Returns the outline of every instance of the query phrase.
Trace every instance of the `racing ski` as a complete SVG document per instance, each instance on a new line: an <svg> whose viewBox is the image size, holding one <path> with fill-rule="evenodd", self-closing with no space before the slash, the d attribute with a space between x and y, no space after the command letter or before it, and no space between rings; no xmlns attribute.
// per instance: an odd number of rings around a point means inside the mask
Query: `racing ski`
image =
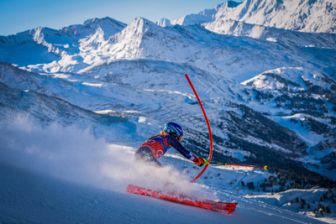
<svg viewBox="0 0 336 224"><path fill-rule="evenodd" d="M172 202L200 208L214 211L219 212L230 214L234 212L237 205L237 203L235 202L221 202L209 200L200 201L191 199L184 195L177 196L173 195L166 194L161 192L152 190L135 185L130 184L127 188L127 192L134 194L151 197Z"/></svg>

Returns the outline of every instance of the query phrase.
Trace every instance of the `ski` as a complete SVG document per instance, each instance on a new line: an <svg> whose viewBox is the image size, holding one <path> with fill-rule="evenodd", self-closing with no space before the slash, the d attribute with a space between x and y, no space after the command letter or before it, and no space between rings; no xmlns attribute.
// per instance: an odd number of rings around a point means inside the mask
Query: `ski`
<svg viewBox="0 0 336 224"><path fill-rule="evenodd" d="M184 195L180 195L180 197L167 194L161 192L148 189L135 185L131 184L127 186L127 192L134 194L151 197L176 203L192 206L200 208L214 211L219 212L226 212L224 213L230 214L234 212L236 208L237 204L236 202L220 202L208 200L200 201L195 200L188 198Z"/></svg>

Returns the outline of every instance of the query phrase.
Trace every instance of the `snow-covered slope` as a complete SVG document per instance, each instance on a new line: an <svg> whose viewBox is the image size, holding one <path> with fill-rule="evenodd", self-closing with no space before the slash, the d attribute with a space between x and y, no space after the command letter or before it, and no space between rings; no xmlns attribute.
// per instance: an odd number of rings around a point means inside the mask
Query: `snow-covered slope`
<svg viewBox="0 0 336 224"><path fill-rule="evenodd" d="M1 105L0 112L2 122L15 119L18 116L24 116L39 122L42 125L49 125L53 123L58 123L64 126L76 126L80 128L89 130L93 134L98 137L103 137L107 140L113 142L124 142L131 139L137 139L136 131L134 122L124 117L98 114L84 108L85 104L81 105L78 101L83 100L91 99L84 94L82 97L75 97L79 94L78 89L78 84L75 86L61 80L55 80L52 77L48 78L23 71L9 65L0 64L0 101ZM64 99L71 99L74 104L68 102ZM69 90L67 93L64 92L65 88Z"/></svg>
<svg viewBox="0 0 336 224"><path fill-rule="evenodd" d="M247 23L274 27L307 32L319 32L336 33L336 3L332 0L321 0L309 1L293 0L289 1L267 0L245 0L239 5L233 8L227 7L224 5L217 11L216 18L217 19L240 21Z"/></svg>
<svg viewBox="0 0 336 224"><path fill-rule="evenodd" d="M221 18L209 23L203 24L204 27L209 30L221 34L239 36L245 36L266 41L273 42L277 42L285 45L292 46L308 47L327 48L331 48L335 49L336 43L336 34L322 33L308 33L282 29L261 25L251 24L241 21L227 20Z"/></svg>
<svg viewBox="0 0 336 224"><path fill-rule="evenodd" d="M239 205L236 212L231 215L227 215L163 201L138 196L130 195L116 191L113 187L104 189L87 185L76 184L49 177L44 174L38 174L10 166L1 164L0 175L3 181L0 187L0 196L2 200L0 204L0 221L4 223L10 223L22 222L27 223L48 222L59 222L64 223L85 222L94 223L98 222L131 223L189 223L209 222L214 223L249 223L253 220L259 223L322 223L316 220L259 202L252 201L245 199L237 198ZM227 193L223 192L221 198L228 199Z"/></svg>
<svg viewBox="0 0 336 224"><path fill-rule="evenodd" d="M258 107L272 119L283 126L296 132L309 146L308 155L302 159L310 169L326 175L335 180L335 162L334 157L336 152L334 146L336 142L335 109L336 82L328 77L318 72L306 71L300 67L294 68L281 68L270 70L258 75L253 78L242 83L244 85L250 88L249 98L250 106L254 108Z"/></svg>
<svg viewBox="0 0 336 224"><path fill-rule="evenodd" d="M296 140L295 134L288 132L269 120L265 120L256 112L239 104L236 100L236 96L231 94L235 91L235 85L220 80L218 75L205 72L185 65L181 66L173 63L146 60L124 62L126 61L122 61L94 67L82 74L91 77L95 76L99 82L107 83L116 83L116 88L120 85L127 85L130 90L134 93L128 93L128 99L143 115L147 115L147 117L151 123L163 120L169 120L174 117L179 119L185 127L190 128L189 132L192 138L204 138L207 142L207 137L196 129L202 126L201 114L197 113L198 109L195 105L194 99L189 90L182 74L178 72L182 70L187 73L192 73L196 84L204 88L200 88L200 94L207 103L209 116L219 125L214 128L214 132L219 138L223 138L234 145L234 141L228 136L232 134L238 138L242 135L246 138L251 137L263 138L267 146L266 142L278 144L275 151L280 150L294 155L302 153L301 143L299 139ZM240 122L241 113L245 113L246 117L254 118L259 124L264 131L264 137L256 133L256 129L250 131L246 128L247 122L244 124ZM272 137L271 130L283 133L288 138L293 140L294 145L286 145ZM228 156L232 156L232 151L227 149L225 144L218 142L218 151L225 156L225 150ZM138 100L132 101L137 99L142 99L146 98L150 103L145 103ZM123 98L118 101L126 100L124 96L125 89L120 96ZM117 90L116 97L121 94ZM225 96L225 98L217 97L219 96ZM221 88L216 88L217 84ZM168 112L165 108L170 108ZM106 110L111 108L102 108ZM166 79L169 75L170 79Z"/></svg>
<svg viewBox="0 0 336 224"><path fill-rule="evenodd" d="M94 67L79 76L71 76L59 78L52 76L39 75L21 71L5 64L1 73L1 81L13 88L18 88L22 91L29 90L55 97L60 97L73 104L99 114L106 113L112 115L128 117L136 120L140 130L145 130L141 134L143 138L156 132L160 127L163 121L167 121L178 118L190 135L190 140L186 143L194 146L195 150L204 151L204 145L208 140L201 128L203 124L202 118L194 99L180 71L192 73L196 83L201 87L209 87L200 89L201 96L207 102L208 112L215 125L214 133L218 138L217 146L218 159L222 157L235 161L242 160L252 160L264 150L271 150L270 155L284 153L293 158L304 154L304 143L292 132L285 129L253 110L236 101L236 96L232 93L237 91L235 85L219 80L218 76L186 65L148 60L141 60L137 61L121 61ZM280 165L279 160L268 156L267 163ZM290 143L282 142L278 135L290 139ZM252 145L247 147L244 142L247 138ZM194 139L203 139L201 144ZM227 96L224 98L218 97L222 95ZM245 118L245 122L240 121Z"/></svg>
<svg viewBox="0 0 336 224"><path fill-rule="evenodd" d="M336 208L334 201L335 199L335 192L333 190L321 189L313 189L309 190L299 189L292 189L280 193L259 195L250 195L245 197L251 199L256 199L281 207L295 211L299 211L304 214L314 216L327 223L335 223L335 220L332 214L330 218L322 217L331 213L330 212Z"/></svg>
<svg viewBox="0 0 336 224"><path fill-rule="evenodd" d="M144 125L151 124L142 135L144 138L159 128L162 119L167 120L178 117L182 124L190 129L191 137L190 144L197 144L193 139L201 138L207 141L207 137L196 129L202 126L201 114L197 113L198 108L194 106L193 99L181 73L182 71L192 74L196 77L196 81L201 87L201 95L208 103L210 118L216 125L214 132L218 138L218 156L226 159L238 161L250 160L279 166L286 166L287 162L277 159L282 152L293 158L302 157L305 153L306 143L300 139L293 133L271 121L258 112L241 104L243 102L238 98L244 96L236 86L225 81L219 81L221 76L201 70L191 66L154 60L138 60L134 61L119 61L92 67L82 71L82 75L36 75L30 73L18 72L10 66L4 66L2 77L3 82L15 88L19 88L23 91L28 89L42 93L60 97L73 104L89 110L101 113L106 112L120 116L125 116L141 120L146 119ZM272 151L266 158L261 156L263 151L268 149ZM197 150L203 149L204 145L198 145ZM282 138L290 139L284 143ZM166 78L168 76L172 78L169 82ZM170 108L169 111L160 108ZM138 22L147 22L142 19ZM123 33L127 28L120 34L127 34L128 32ZM161 28L154 25L157 30ZM134 111L130 114L126 111ZM253 102L250 107L254 107Z"/></svg>

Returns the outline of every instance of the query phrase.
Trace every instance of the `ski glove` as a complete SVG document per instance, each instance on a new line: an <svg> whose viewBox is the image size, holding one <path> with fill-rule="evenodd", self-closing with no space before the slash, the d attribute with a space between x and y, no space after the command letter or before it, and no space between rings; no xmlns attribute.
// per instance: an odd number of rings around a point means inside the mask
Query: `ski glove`
<svg viewBox="0 0 336 224"><path fill-rule="evenodd" d="M201 167L202 166L209 163L208 162L206 159L205 159L201 157L193 157L192 160L196 165Z"/></svg>

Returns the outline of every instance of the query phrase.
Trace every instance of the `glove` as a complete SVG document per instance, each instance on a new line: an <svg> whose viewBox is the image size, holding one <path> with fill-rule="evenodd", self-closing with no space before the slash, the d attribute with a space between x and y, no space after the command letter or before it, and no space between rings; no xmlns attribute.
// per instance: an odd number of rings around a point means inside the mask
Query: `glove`
<svg viewBox="0 0 336 224"><path fill-rule="evenodd" d="M201 167L202 166L209 163L208 162L206 159L205 159L201 157L194 157L192 160L196 165Z"/></svg>

